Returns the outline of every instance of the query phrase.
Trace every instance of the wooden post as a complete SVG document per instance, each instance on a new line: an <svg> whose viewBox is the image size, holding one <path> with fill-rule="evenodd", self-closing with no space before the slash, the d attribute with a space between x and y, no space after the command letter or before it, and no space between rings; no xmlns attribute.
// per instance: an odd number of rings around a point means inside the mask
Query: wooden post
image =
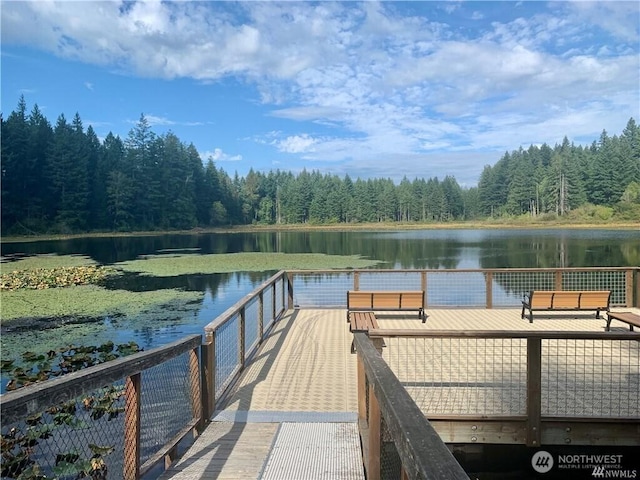
<svg viewBox="0 0 640 480"><path fill-rule="evenodd" d="M258 317L259 339L259 344L262 344L263 339L264 335L264 292L263 290L259 292L258 305Z"/></svg>
<svg viewBox="0 0 640 480"><path fill-rule="evenodd" d="M366 389L366 376L363 363L359 353L357 356L357 384L358 406L358 419L366 421L367 420Z"/></svg>
<svg viewBox="0 0 640 480"><path fill-rule="evenodd" d="M555 282L554 289L558 291L563 290L562 285L563 271L561 270L556 270L555 275Z"/></svg>
<svg viewBox="0 0 640 480"><path fill-rule="evenodd" d="M421 288L424 293L423 301L425 309L427 308L427 272L422 270L421 275Z"/></svg>
<svg viewBox="0 0 640 480"><path fill-rule="evenodd" d="M239 313L238 342L238 359L241 369L244 369L245 363L245 350L246 328L246 311L245 306L241 306Z"/></svg>
<svg viewBox="0 0 640 480"><path fill-rule="evenodd" d="M276 308L277 298L276 285L277 281L272 284L272 317L271 317L273 322L275 322L276 318Z"/></svg>
<svg viewBox="0 0 640 480"><path fill-rule="evenodd" d="M527 338L527 401L526 405L527 421L527 446L534 447L539 447L541 440L541 344L542 338Z"/></svg>
<svg viewBox="0 0 640 480"><path fill-rule="evenodd" d="M492 309L492 295L493 277L493 273L492 271L488 271L487 270L485 279L486 287L486 308L488 309Z"/></svg>
<svg viewBox="0 0 640 480"><path fill-rule="evenodd" d="M640 308L640 269L636 269L635 272L635 281L636 289L635 306L636 308Z"/></svg>
<svg viewBox="0 0 640 480"><path fill-rule="evenodd" d="M192 412L192 418L199 420L198 421L198 425L202 424L203 420L203 416L201 388L201 376L197 349L194 349L189 352L189 371L190 397Z"/></svg>
<svg viewBox="0 0 640 480"><path fill-rule="evenodd" d="M625 273L625 307L631 307L634 305L633 298L633 271L628 269Z"/></svg>
<svg viewBox="0 0 640 480"><path fill-rule="evenodd" d="M360 273L357 271L355 271L354 274L354 285L353 287L355 291L359 290L360 288L359 282L360 278Z"/></svg>
<svg viewBox="0 0 640 480"><path fill-rule="evenodd" d="M201 383L203 391L202 398L202 405L203 419L201 429L209 421L215 410L215 370L216 366L215 357L215 343L216 331L215 330L208 334L204 344L201 347L201 356L202 358L201 373L202 378Z"/></svg>
<svg viewBox="0 0 640 480"><path fill-rule="evenodd" d="M291 273L287 273L288 298L288 300L287 309L290 310L294 308L294 301L293 280L293 274ZM284 293L284 288L283 291Z"/></svg>
<svg viewBox="0 0 640 480"><path fill-rule="evenodd" d="M369 437L368 441L369 447L369 453L367 475L367 480L380 480L381 476L381 469L382 421L380 407L374 392L373 384L369 384Z"/></svg>
<svg viewBox="0 0 640 480"><path fill-rule="evenodd" d="M140 428L141 374L139 373L127 377L125 381L125 413L124 436L124 455L123 476L124 480L137 480L140 475Z"/></svg>

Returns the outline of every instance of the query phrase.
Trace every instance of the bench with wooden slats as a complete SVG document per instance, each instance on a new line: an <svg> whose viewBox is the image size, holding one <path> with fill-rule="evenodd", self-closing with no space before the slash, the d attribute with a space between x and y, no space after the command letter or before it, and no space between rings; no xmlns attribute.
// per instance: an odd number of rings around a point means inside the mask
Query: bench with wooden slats
<svg viewBox="0 0 640 480"><path fill-rule="evenodd" d="M352 333L361 332L370 332L368 330L379 329L375 314L369 311L364 312L362 311L352 312L350 319L350 330ZM379 351L384 345L384 341L381 339L375 339L374 344ZM355 353L355 344L352 340L351 349L351 353Z"/></svg>
<svg viewBox="0 0 640 480"><path fill-rule="evenodd" d="M607 291L541 291L535 290L528 293L522 302L522 309L521 318L525 318L525 310L529 310L528 318L531 324L533 321L533 311L585 311L596 310L596 318L600 318L600 312L603 311L609 312L611 292Z"/></svg>
<svg viewBox="0 0 640 480"><path fill-rule="evenodd" d="M424 291L347 291L347 318L348 322L352 313L360 311L418 311L418 318L422 319L423 323L427 320L424 310Z"/></svg>
<svg viewBox="0 0 640 480"><path fill-rule="evenodd" d="M610 331L610 325L612 320L617 320L621 322L629 324L629 330L634 332L634 326L635 326L640 328L640 316L632 312L607 312L607 318L606 331Z"/></svg>

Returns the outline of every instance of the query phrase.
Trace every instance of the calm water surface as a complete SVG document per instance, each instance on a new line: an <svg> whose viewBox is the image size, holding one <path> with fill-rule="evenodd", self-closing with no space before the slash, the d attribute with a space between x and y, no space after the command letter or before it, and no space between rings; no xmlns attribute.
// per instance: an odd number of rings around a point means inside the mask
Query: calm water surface
<svg viewBox="0 0 640 480"><path fill-rule="evenodd" d="M161 253L167 250L181 250L185 253L196 254L250 252L319 253L335 255L359 255L384 262L376 268L433 268L581 267L600 266L640 266L640 228L619 230L534 229L528 230L427 230L326 232L314 231L207 234L170 234L151 236L88 238L17 243L1 243L2 255L5 259L16 255L55 254L77 254L86 255L105 265L136 258L140 255ZM32 344L47 344L60 335L59 328L79 342L91 340L93 344L109 340L119 343L134 340L146 349L164 344L192 333L202 334L203 327L275 272L238 272L233 274L193 275L165 278L141 278L131 274L113 281L109 287L136 291L177 288L204 292L203 300L194 312L168 311L165 318L143 323L135 319L107 318L91 324L71 325L35 332L4 332L2 336L3 358L17 345Z"/></svg>

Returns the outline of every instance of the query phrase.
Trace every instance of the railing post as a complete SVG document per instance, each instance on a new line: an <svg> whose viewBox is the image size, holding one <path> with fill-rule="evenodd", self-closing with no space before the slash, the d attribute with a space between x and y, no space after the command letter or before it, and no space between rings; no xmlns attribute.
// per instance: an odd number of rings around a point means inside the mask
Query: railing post
<svg viewBox="0 0 640 480"><path fill-rule="evenodd" d="M204 343L201 347L201 374L202 378L201 382L202 386L202 404L203 420L201 423L201 428L204 428L204 423L209 421L215 410L215 370L216 366L215 357L215 342L216 332L215 330L208 333Z"/></svg>
<svg viewBox="0 0 640 480"><path fill-rule="evenodd" d="M246 309L243 304L239 312L239 316L238 347L238 359L241 369L244 369L245 363L245 349L246 327Z"/></svg>
<svg viewBox="0 0 640 480"><path fill-rule="evenodd" d="M354 282L353 289L356 291L360 289L360 285L359 283L360 277L360 273L357 271L355 271L354 274Z"/></svg>
<svg viewBox="0 0 640 480"><path fill-rule="evenodd" d="M137 480L140 475L140 428L141 380L141 374L139 373L127 377L125 381L125 414L124 437L124 455L123 476L124 480Z"/></svg>
<svg viewBox="0 0 640 480"><path fill-rule="evenodd" d="M287 278L288 294L288 298L287 309L289 310L293 309L294 305L294 301L293 280L293 274L288 272L286 278Z"/></svg>
<svg viewBox="0 0 640 480"><path fill-rule="evenodd" d="M358 420L366 422L367 418L366 391L366 376L364 366L360 355L358 352L357 359L357 378L358 412Z"/></svg>
<svg viewBox="0 0 640 480"><path fill-rule="evenodd" d="M486 308L488 309L492 309L492 293L493 277L493 273L492 271L488 271L487 270L485 279L486 287Z"/></svg>
<svg viewBox="0 0 640 480"><path fill-rule="evenodd" d="M556 270L555 274L554 289L559 291L564 289L563 288L562 281L563 275L563 271L561 270Z"/></svg>
<svg viewBox="0 0 640 480"><path fill-rule="evenodd" d="M368 448L369 457L368 459L367 480L380 480L381 476L381 457L382 435L382 418L379 404L374 392L373 384L369 383L369 414L368 425L369 429Z"/></svg>
<svg viewBox="0 0 640 480"><path fill-rule="evenodd" d="M264 332L264 291L260 291L258 298L258 317L259 339L259 344L261 344L263 340Z"/></svg>
<svg viewBox="0 0 640 480"><path fill-rule="evenodd" d="M534 447L540 446L541 438L541 367L542 360L541 349L541 338L527 338L527 398L526 402L527 424L527 445Z"/></svg>
<svg viewBox="0 0 640 480"><path fill-rule="evenodd" d="M277 310L276 306L277 300L277 296L276 285L277 281L272 284L272 310L271 314L272 314L271 318L274 323L276 319L276 310Z"/></svg>
<svg viewBox="0 0 640 480"><path fill-rule="evenodd" d="M633 271L628 269L625 273L625 306L630 307L634 305L633 298Z"/></svg>
<svg viewBox="0 0 640 480"><path fill-rule="evenodd" d="M193 418L198 420L198 425L202 424L203 420L202 398L201 383L201 378L198 353L196 348L189 352L189 372L190 396Z"/></svg>
<svg viewBox="0 0 640 480"><path fill-rule="evenodd" d="M635 283L636 287L635 306L636 308L640 308L640 269L635 269Z"/></svg>

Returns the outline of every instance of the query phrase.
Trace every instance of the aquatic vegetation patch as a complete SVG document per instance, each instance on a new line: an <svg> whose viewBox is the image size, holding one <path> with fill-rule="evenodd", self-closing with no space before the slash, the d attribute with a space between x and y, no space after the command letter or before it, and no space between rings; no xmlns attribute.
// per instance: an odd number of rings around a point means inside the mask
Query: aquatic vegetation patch
<svg viewBox="0 0 640 480"><path fill-rule="evenodd" d="M2 272L19 270L49 269L67 267L78 267L98 264L91 258L84 255L67 255L43 254L24 257L7 257L4 259L13 261L5 261L0 264L0 269Z"/></svg>
<svg viewBox="0 0 640 480"><path fill-rule="evenodd" d="M41 268L25 270L17 270L7 273L0 274L0 290L14 291L21 289L34 289L38 290L71 286L78 285L97 284L104 280L108 275L113 274L112 270L102 266L89 265L85 266L46 268Z"/></svg>
<svg viewBox="0 0 640 480"><path fill-rule="evenodd" d="M129 316L150 310L152 307L176 302L183 303L202 300L203 292L190 292L174 289L168 289L143 292L134 292L123 290L111 290L95 285L80 285L63 288L35 290L27 289L0 292L0 299L2 306L2 316L0 323L5 326L14 319L51 319L67 317L96 317L124 315Z"/></svg>
<svg viewBox="0 0 640 480"><path fill-rule="evenodd" d="M126 271L161 277L194 274L207 274L258 271L276 271L286 269L319 269L365 268L377 265L380 261L367 259L357 255L348 256L317 254L295 254L248 252L246 253L196 255L198 254L182 254L147 255L135 260L118 263L115 267Z"/></svg>

